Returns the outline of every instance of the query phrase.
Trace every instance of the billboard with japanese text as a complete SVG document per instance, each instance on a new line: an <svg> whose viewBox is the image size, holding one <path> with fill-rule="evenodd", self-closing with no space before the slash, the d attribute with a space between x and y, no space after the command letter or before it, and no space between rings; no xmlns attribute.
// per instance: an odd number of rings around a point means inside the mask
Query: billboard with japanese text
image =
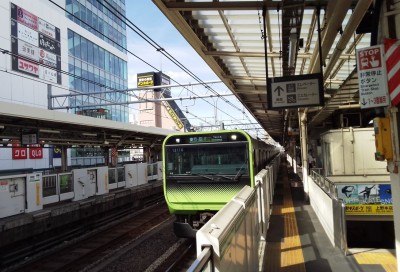
<svg viewBox="0 0 400 272"><path fill-rule="evenodd" d="M11 45L12 57L11 55L12 70L26 74L50 82L61 84L61 54L60 29L21 7L11 3Z"/></svg>
<svg viewBox="0 0 400 272"><path fill-rule="evenodd" d="M391 184L375 184L343 184L337 186L337 192L338 198L342 200L345 204L346 208L346 215L393 215L393 209L392 205Z"/></svg>

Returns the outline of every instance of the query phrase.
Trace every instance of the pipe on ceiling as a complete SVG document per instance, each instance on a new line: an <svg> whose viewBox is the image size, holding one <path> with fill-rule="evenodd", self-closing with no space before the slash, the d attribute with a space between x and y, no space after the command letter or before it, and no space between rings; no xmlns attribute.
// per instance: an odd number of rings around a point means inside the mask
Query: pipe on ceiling
<svg viewBox="0 0 400 272"><path fill-rule="evenodd" d="M337 1L329 1L326 13L326 20L324 27L323 25L324 30L322 34L321 44L322 50L322 60L324 61L329 52L329 51L332 46L340 26L343 21L352 2L347 0L339 0ZM308 71L309 74L314 73L321 72L323 71L319 71L319 56L318 58L319 51L318 47L315 47Z"/></svg>
<svg viewBox="0 0 400 272"><path fill-rule="evenodd" d="M373 0L360 0L357 4L352 15L351 16L344 30L342 35L339 40L329 62L329 63L324 72L324 80L326 80L334 67L337 61L346 47L351 37L352 38L355 31L364 16L371 4Z"/></svg>

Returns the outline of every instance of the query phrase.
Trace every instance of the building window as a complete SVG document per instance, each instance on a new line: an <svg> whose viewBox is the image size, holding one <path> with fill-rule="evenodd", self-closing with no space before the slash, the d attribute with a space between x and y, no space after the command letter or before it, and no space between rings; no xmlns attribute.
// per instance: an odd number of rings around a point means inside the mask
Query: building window
<svg viewBox="0 0 400 272"><path fill-rule="evenodd" d="M67 11L66 16L71 20L107 42L122 52L126 53L127 40L126 37L126 26L125 22L115 16L102 5L108 6L107 2L100 1L100 4L97 0L91 1L87 0L85 6L79 3L83 1L75 0L66 0L66 9ZM125 17L125 1L121 1L109 0L112 6L109 10L114 10L115 7L118 11L113 13L117 14L120 13Z"/></svg>
<svg viewBox="0 0 400 272"><path fill-rule="evenodd" d="M71 30L68 30L69 61L70 89L84 93L108 91L116 89L127 89L127 76L125 72L127 69L127 63L113 54L107 51L103 48L95 44ZM112 102L126 103L129 97L125 94L117 96L115 93L108 93L103 95L95 95L100 99L91 98L87 100L85 105L85 99L76 98L72 98L71 105L79 106L78 105L86 106L91 104L95 105L100 103L105 104ZM107 117L116 121L129 122L128 107L126 106L112 105L114 106L105 106L110 113Z"/></svg>

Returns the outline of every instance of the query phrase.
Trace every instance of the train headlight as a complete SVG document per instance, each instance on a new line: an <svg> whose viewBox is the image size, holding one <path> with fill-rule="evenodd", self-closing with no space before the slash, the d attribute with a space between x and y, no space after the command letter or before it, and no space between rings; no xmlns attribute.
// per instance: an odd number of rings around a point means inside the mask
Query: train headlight
<svg viewBox="0 0 400 272"><path fill-rule="evenodd" d="M176 138L175 142L176 140L176 143L180 143L180 138Z"/></svg>
<svg viewBox="0 0 400 272"><path fill-rule="evenodd" d="M231 140L235 140L233 141L237 140L237 135L236 134L232 134L231 136Z"/></svg>

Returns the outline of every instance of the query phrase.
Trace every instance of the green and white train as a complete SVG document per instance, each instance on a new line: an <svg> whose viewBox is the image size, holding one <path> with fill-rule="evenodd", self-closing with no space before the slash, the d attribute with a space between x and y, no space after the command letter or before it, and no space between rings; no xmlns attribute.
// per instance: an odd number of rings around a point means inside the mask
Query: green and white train
<svg viewBox="0 0 400 272"><path fill-rule="evenodd" d="M238 192L246 185L254 187L255 183L255 175L273 159L280 151L276 146L269 145L262 141L254 139L248 134L241 130L220 130L222 131L175 133L167 136L163 143L163 186L165 198L170 212L176 215L176 220L174 224L174 233L180 237L195 237L195 233L199 229Z"/></svg>

